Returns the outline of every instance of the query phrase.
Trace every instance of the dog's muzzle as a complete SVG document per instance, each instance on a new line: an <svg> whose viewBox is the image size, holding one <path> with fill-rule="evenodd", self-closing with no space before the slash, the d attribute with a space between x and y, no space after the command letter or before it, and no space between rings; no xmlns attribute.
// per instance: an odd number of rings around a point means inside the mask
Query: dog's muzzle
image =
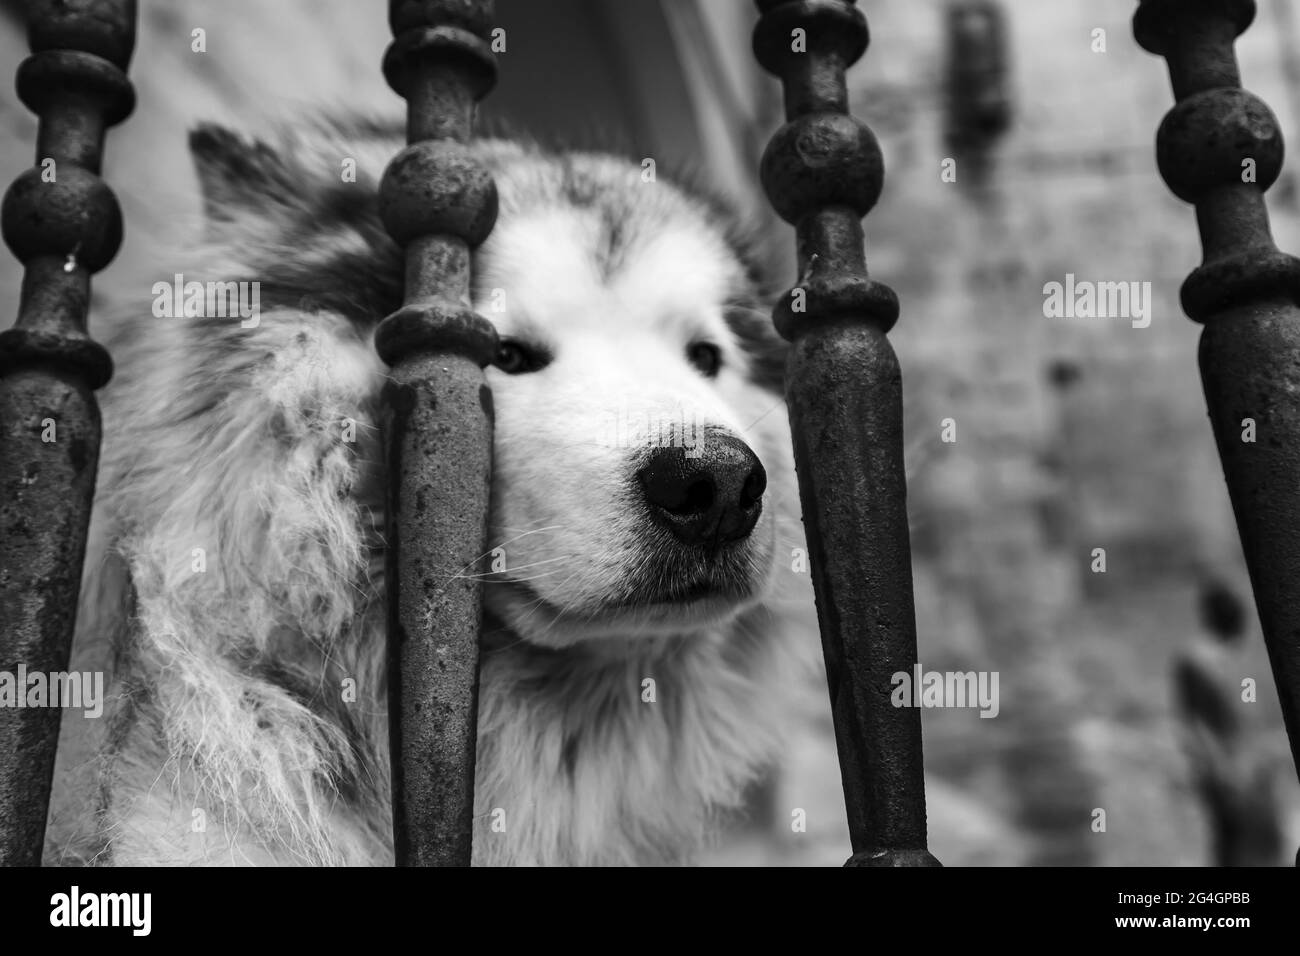
<svg viewBox="0 0 1300 956"><path fill-rule="evenodd" d="M683 544L714 549L746 538L754 528L762 509L762 498L767 482L765 470L753 451L742 441L728 434L710 431L698 457L688 457L683 447L655 448L637 475L649 511L655 523L667 529Z"/></svg>

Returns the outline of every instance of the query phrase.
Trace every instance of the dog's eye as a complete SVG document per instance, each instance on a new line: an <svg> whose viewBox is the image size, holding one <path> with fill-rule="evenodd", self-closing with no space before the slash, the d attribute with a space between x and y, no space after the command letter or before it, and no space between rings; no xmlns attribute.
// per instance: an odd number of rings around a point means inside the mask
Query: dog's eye
<svg viewBox="0 0 1300 956"><path fill-rule="evenodd" d="M687 350L688 361L705 376L712 378L717 375L722 363L721 352L717 346L708 342L697 342L690 345Z"/></svg>
<svg viewBox="0 0 1300 956"><path fill-rule="evenodd" d="M551 357L545 350L531 346L516 340L506 339L501 341L497 354L493 364L507 374L520 374L537 371L549 364Z"/></svg>

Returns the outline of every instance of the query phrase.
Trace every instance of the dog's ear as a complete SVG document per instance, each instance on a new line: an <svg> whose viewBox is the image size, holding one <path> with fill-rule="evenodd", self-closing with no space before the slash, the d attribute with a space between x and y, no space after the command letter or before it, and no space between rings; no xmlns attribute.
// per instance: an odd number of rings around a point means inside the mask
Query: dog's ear
<svg viewBox="0 0 1300 956"><path fill-rule="evenodd" d="M219 125L204 123L193 129L189 135L189 146L196 166L206 217L212 222L231 221L244 211L266 211L267 205L280 206L288 204L298 187L298 177L290 165L272 148L261 141L245 139L235 132Z"/></svg>

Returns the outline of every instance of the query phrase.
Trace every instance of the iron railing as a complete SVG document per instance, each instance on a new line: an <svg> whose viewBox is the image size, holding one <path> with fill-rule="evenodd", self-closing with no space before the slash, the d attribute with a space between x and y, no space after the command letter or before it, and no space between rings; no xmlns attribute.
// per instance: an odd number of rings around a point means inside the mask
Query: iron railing
<svg viewBox="0 0 1300 956"><path fill-rule="evenodd" d="M404 307L380 323L375 347L392 368L384 393L388 489L387 592L394 836L397 865L470 865L472 847L481 585L477 570L486 541L493 434L492 398L481 369L494 358L498 340L493 326L469 307L471 250L488 237L497 216L497 195L492 177L468 150L475 104L495 83L495 58L486 39L495 17L491 0L390 0L389 20L395 38L384 59L384 73L391 87L408 101L408 146L391 161L380 186L380 210L385 226L407 253Z"/></svg>
<svg viewBox="0 0 1300 956"><path fill-rule="evenodd" d="M35 166L17 177L5 195L1 217L5 242L25 268L16 325L0 334L0 610L0 668L11 673L64 671L68 666L101 438L100 412L93 394L113 374L110 356L86 331L91 278L114 258L122 240L122 218L115 195L99 176L106 128L122 121L134 107L134 90L125 73L135 42L136 0L32 0L28 15L29 56L17 69L17 93L24 104L40 117ZM0 712L0 865L38 865L41 857L61 716L59 707L1 707Z"/></svg>
<svg viewBox="0 0 1300 956"><path fill-rule="evenodd" d="M783 83L787 119L762 156L761 179L775 210L796 229L798 281L774 311L774 323L791 344L787 393L855 865L938 865L927 849L919 711L891 706L892 675L913 670L917 654L902 447L901 373L887 334L898 317L897 297L867 275L861 221L881 194L881 153L870 129L849 115L844 72L868 47L867 21L851 0L760 0L754 54ZM379 197L383 223L407 253L405 305L379 325L375 347L392 368L384 397L388 471L388 586L394 836L398 865L466 865L471 861L481 591L474 569L485 542L492 454L492 404L482 371L498 347L495 332L469 305L471 251L489 235L497 212L493 179L468 148L475 105L495 81L491 0L390 0L391 44L383 66L390 85L408 101L408 143L386 170ZM130 114L134 93L125 73L135 40L135 0L34 0L28 13L31 56L18 68L18 95L40 118L36 166L14 181L3 201L3 237L25 268L17 323L0 340L0 667L55 671L67 667L101 429L93 392L112 374L109 356L85 331L91 277L111 260L121 242L121 212L99 174L105 130ZM1160 171L1176 195L1195 204L1206 258L1181 290L1187 315L1205 324L1199 363L1292 747L1300 768L1300 605L1289 595L1300 571L1300 393L1293 387L1300 336L1300 261L1275 249L1262 196L1280 172L1283 141L1264 103L1242 90L1231 44L1255 14L1252 0L1141 0L1133 28L1143 47L1168 59L1176 102L1156 140ZM59 708L0 708L0 865L39 863L59 726ZM1241 440L1247 419L1256 423L1256 441Z"/></svg>
<svg viewBox="0 0 1300 956"><path fill-rule="evenodd" d="M798 284L778 304L773 317L779 333L793 344L786 371L786 393L853 852L848 866L938 865L927 849L920 714L918 710L891 705L892 674L911 673L918 660L903 456L901 372L887 333L898 318L899 304L893 290L867 277L861 219L875 204L882 189L883 161L871 129L849 115L844 71L866 51L869 30L863 13L844 0L757 0L761 16L754 33L754 52L760 64L783 81L787 123L775 133L761 160L761 181L777 213L796 228Z"/></svg>
<svg viewBox="0 0 1300 956"><path fill-rule="evenodd" d="M1300 353L1300 260L1277 249L1270 232L1264 194L1282 171L1283 141L1278 122L1265 103L1243 89L1232 43L1254 20L1255 0L1142 0L1132 22L1140 46L1167 59L1176 104L1159 126L1156 143L1158 169L1175 196L1194 204L1205 258L1181 286L1181 301L1187 316L1205 325L1200 339L1199 362L1206 401L1233 507L1294 760L1300 774L1300 602L1295 598L1300 566L1300 391L1297 387L1297 357Z"/></svg>

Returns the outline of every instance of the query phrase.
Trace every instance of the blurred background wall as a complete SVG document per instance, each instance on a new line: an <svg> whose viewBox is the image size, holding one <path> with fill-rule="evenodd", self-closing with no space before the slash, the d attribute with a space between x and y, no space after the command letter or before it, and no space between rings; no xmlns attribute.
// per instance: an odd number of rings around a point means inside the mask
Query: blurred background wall
<svg viewBox="0 0 1300 956"><path fill-rule="evenodd" d="M1200 257L1193 212L1165 189L1154 168L1154 130L1172 102L1164 62L1141 51L1130 37L1131 0L867 0L873 45L849 75L853 109L879 136L886 163L885 195L866 223L871 273L898 290L904 313L892 336L904 369L921 663L928 669L998 671L1002 704L995 720L968 709L924 712L932 850L946 864L1201 864L1213 861L1209 826L1189 755L1211 762L1285 863L1300 840L1300 799L1195 369L1197 327L1180 313L1176 290ZM507 32L498 85L484 109L486 127L655 158L663 176L684 165L703 172L761 228L780 281L793 282L792 234L771 216L756 183L757 156L781 118L779 87L753 64L748 41L756 14L747 0L498 0L498 22ZM141 34L131 72L140 98L135 115L110 135L105 175L122 200L128 229L120 258L95 280L98 302L120 294L163 249L194 234L199 209L183 133L201 119L258 130L317 109L401 115L377 68L389 37L383 0L141 0ZM849 851L824 682L813 678L786 757L705 862L839 864ZM1237 44L1245 84L1272 106L1293 141L1300 132L1299 32L1286 0L1262 0L1256 23ZM1045 319L1043 286L1070 273L1083 280L1151 282L1151 322ZM1174 702L1174 667L1191 660L1220 682L1242 728L1231 755L1191 748ZM1196 598L1207 579L1233 587L1247 603L1247 633L1237 649L1209 649ZM6 84L0 98L0 179L7 183L31 162L36 123ZM1292 161L1268 196L1279 247L1300 251L1300 191ZM0 74L11 76L26 51L19 2L0 2ZM0 256L0 309L16 314L19 268ZM1240 701L1241 679L1258 681L1256 703ZM791 830L792 809L806 811L807 832ZM206 30L206 53L191 50L193 29ZM956 442L940 441L942 421L955 421ZM943 160L956 159L956 182L942 179ZM1105 549L1105 572L1093 571L1095 548Z"/></svg>

